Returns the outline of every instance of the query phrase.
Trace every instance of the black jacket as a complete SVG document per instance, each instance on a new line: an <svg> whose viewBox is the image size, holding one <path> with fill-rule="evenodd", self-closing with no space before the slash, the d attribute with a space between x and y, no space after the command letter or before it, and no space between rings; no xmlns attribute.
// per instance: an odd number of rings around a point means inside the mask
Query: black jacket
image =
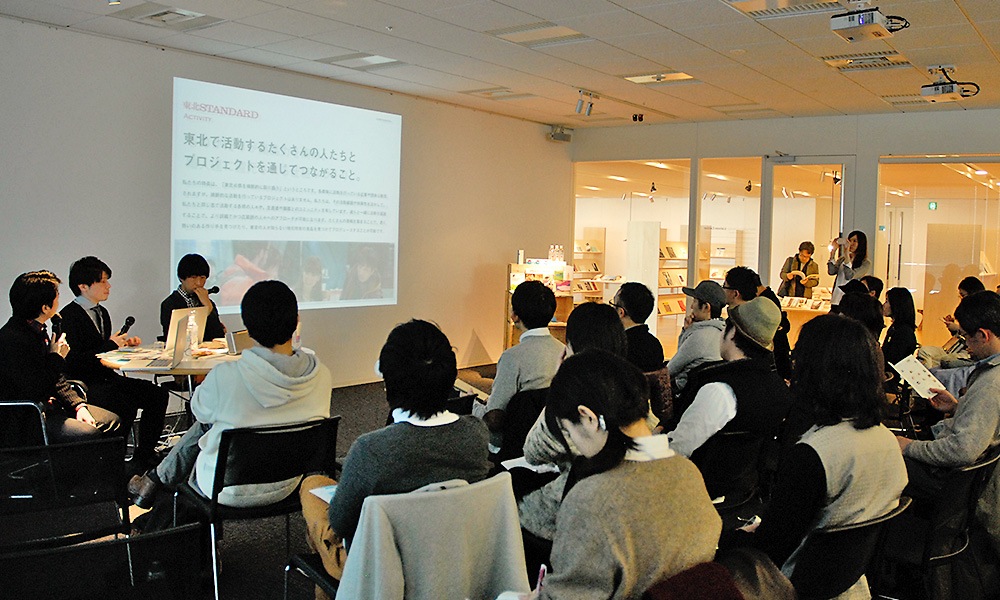
<svg viewBox="0 0 1000 600"><path fill-rule="evenodd" d="M62 328L71 350L66 358L66 367L68 376L73 379L79 379L89 385L105 382L116 376L114 370L102 365L96 354L118 349L117 344L110 340L112 325L109 313L103 306L97 305L102 317L103 336L97 329L87 310L74 301L63 306L60 312L62 316Z"/></svg>
<svg viewBox="0 0 1000 600"><path fill-rule="evenodd" d="M84 402L67 383L65 375L65 361L58 353L50 352L46 335L32 327L28 321L12 316L0 330L0 398L14 400L29 400L47 403L52 398L51 408L65 411L74 415L76 406Z"/></svg>
<svg viewBox="0 0 1000 600"><path fill-rule="evenodd" d="M179 309L188 308L186 301L179 291L175 290L161 303L160 312L160 321L163 332L160 340L165 341L168 336L167 330L169 326L173 309ZM204 335L204 339L208 340L225 337L225 330L219 317L217 306L214 306L207 318Z"/></svg>

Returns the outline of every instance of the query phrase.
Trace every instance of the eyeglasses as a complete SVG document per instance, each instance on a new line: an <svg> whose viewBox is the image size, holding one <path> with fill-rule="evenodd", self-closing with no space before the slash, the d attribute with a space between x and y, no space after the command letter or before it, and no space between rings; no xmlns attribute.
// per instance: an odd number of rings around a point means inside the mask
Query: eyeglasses
<svg viewBox="0 0 1000 600"><path fill-rule="evenodd" d="M730 286L724 285L720 286L725 290L736 290L736 288Z"/></svg>

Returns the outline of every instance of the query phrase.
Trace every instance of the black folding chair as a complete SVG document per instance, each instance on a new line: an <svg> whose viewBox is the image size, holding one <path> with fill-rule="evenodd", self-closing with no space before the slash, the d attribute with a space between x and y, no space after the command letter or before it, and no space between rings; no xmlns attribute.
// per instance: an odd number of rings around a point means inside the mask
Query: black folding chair
<svg viewBox="0 0 1000 600"><path fill-rule="evenodd" d="M183 527L127 538L57 547L49 549L25 551L0 555L0 588L6 598L101 599L184 600L200 598L201 528L197 523Z"/></svg>
<svg viewBox="0 0 1000 600"><path fill-rule="evenodd" d="M12 448L22 446L48 445L49 441L46 426L46 419L43 405L39 402L27 400L0 400L0 448Z"/></svg>
<svg viewBox="0 0 1000 600"><path fill-rule="evenodd" d="M129 500L125 486L124 441L118 437L73 443L5 449L0 450L0 529L3 533L0 542L0 551L7 551L64 545L114 534L128 534L131 528L128 512Z"/></svg>
<svg viewBox="0 0 1000 600"><path fill-rule="evenodd" d="M503 445L493 460L497 463L524 455L523 449L528 433L540 414L545 405L548 394L548 387L540 389L524 390L515 393L509 402L505 411L503 430Z"/></svg>
<svg viewBox="0 0 1000 600"><path fill-rule="evenodd" d="M881 549L885 542L885 529L887 524L905 511L911 503L911 499L905 496L900 498L898 506L887 514L860 523L815 530L810 533L796 556L795 566L790 578L800 600L825 600L836 597L849 589L867 572L875 573L878 569L870 568L873 558L879 559L882 554Z"/></svg>
<svg viewBox="0 0 1000 600"><path fill-rule="evenodd" d="M203 515L210 524L213 574L215 598L219 599L218 562L216 543L223 521L253 519L285 515L286 524L286 555L290 546L290 515L301 510L298 491L294 492L280 502L258 507L230 507L219 503L219 495L226 486L273 483L287 480L311 472L322 471L333 474L336 470L336 450L337 432L340 416L325 419L284 425L232 429L224 431L221 436L211 498L207 498L186 482L179 487L174 497L176 519L176 502L181 498Z"/></svg>

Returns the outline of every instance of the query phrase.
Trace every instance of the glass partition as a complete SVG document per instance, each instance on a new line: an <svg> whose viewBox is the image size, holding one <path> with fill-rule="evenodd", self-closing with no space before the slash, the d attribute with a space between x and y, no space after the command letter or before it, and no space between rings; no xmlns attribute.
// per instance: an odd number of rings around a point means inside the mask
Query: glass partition
<svg viewBox="0 0 1000 600"><path fill-rule="evenodd" d="M727 271L735 265L745 265L757 271L760 212L760 197L761 157L749 158L723 158L703 159L700 164L701 221L699 225L697 274L698 280L711 279L721 284Z"/></svg>

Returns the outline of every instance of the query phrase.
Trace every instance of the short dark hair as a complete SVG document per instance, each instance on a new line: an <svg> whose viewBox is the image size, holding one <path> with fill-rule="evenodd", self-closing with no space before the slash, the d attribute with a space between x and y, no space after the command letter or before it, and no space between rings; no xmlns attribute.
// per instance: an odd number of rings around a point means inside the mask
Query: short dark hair
<svg viewBox="0 0 1000 600"><path fill-rule="evenodd" d="M986 329L996 335L1000 336L1000 296L996 292L984 290L964 297L954 312L954 316L963 330L970 335L981 329Z"/></svg>
<svg viewBox="0 0 1000 600"><path fill-rule="evenodd" d="M635 323L642 323L646 321L654 309L655 303L654 296L647 286L638 282L627 282L622 285L616 297L618 306L623 309L627 316Z"/></svg>
<svg viewBox="0 0 1000 600"><path fill-rule="evenodd" d="M567 318L566 329L566 342L572 347L574 354L590 348L602 349L623 358L627 355L627 340L624 328L616 311L610 305L596 302L586 302L576 307Z"/></svg>
<svg viewBox="0 0 1000 600"><path fill-rule="evenodd" d="M26 320L32 320L41 315L44 306L53 306L59 291L60 280L53 272L44 270L21 273L14 281L10 289L9 296L13 316Z"/></svg>
<svg viewBox="0 0 1000 600"><path fill-rule="evenodd" d="M553 291L541 281L533 280L520 283L515 289L511 298L511 310L529 330L547 326L552 319L556 309L556 299Z"/></svg>
<svg viewBox="0 0 1000 600"><path fill-rule="evenodd" d="M102 280L105 273L110 278L112 274L110 267L101 260L93 256L86 256L72 263L69 272L69 285L75 296L80 296L82 292L79 287L82 285L92 285Z"/></svg>
<svg viewBox="0 0 1000 600"><path fill-rule="evenodd" d="M859 292L852 292L844 295L839 304L840 314L860 322L873 336L877 341L884 326L884 321L881 303L870 295Z"/></svg>
<svg viewBox="0 0 1000 600"><path fill-rule="evenodd" d="M290 341L298 325L298 310L296 297L293 291L284 283L276 280L265 280L252 285L244 295L241 304L241 315L249 336L263 346L269 348Z"/></svg>
<svg viewBox="0 0 1000 600"><path fill-rule="evenodd" d="M584 405L602 418L609 437L599 460L603 463L597 470L605 470L621 463L627 450L634 447L634 442L619 429L643 419L649 410L649 388L645 377L637 368L622 358L602 350L589 349L565 359L556 373L550 385L546 408L548 423L564 419L577 424L581 419L577 406Z"/></svg>
<svg viewBox="0 0 1000 600"><path fill-rule="evenodd" d="M814 244L810 241L803 241L798 248L799 251L807 251L811 255L815 253L815 248Z"/></svg>
<svg viewBox="0 0 1000 600"><path fill-rule="evenodd" d="M811 319L802 326L792 355L793 363L791 389L794 399L811 414L812 423L820 426L835 425L846 419L853 420L853 426L859 430L878 425L881 421L885 405L884 380L884 360L875 339L861 323L841 315L827 314Z"/></svg>
<svg viewBox="0 0 1000 600"><path fill-rule="evenodd" d="M447 337L435 324L421 320L412 320L395 327L390 333L379 355L379 368L384 379L387 401L392 409L400 408L422 418L427 418L445 409L457 375L457 360L453 349Z"/></svg>
<svg viewBox="0 0 1000 600"><path fill-rule="evenodd" d="M736 326L731 318L727 318L723 337L728 336L731 330L733 333L733 340L738 349L742 351L748 358L760 360L770 359L773 355L772 351L765 348L741 332Z"/></svg>
<svg viewBox="0 0 1000 600"><path fill-rule="evenodd" d="M710 317L714 319L715 318L721 318L722 309L724 305L719 305L717 306L708 301L704 301L695 297L690 297L696 304L696 308L700 309L707 304L710 308Z"/></svg>
<svg viewBox="0 0 1000 600"><path fill-rule="evenodd" d="M745 266L736 266L726 272L724 281L726 286L738 292L742 300L747 301L754 299L757 295L757 288L760 283L760 279L757 273L751 269Z"/></svg>
<svg viewBox="0 0 1000 600"><path fill-rule="evenodd" d="M861 278L862 283L863 282L870 292L874 292L874 298L879 299L884 288L884 284L881 279L872 275L866 275Z"/></svg>
<svg viewBox="0 0 1000 600"><path fill-rule="evenodd" d="M208 261L201 255L192 253L184 256L179 260L177 267L177 276L179 280L183 280L193 276L210 276L210 267Z"/></svg>
<svg viewBox="0 0 1000 600"><path fill-rule="evenodd" d="M895 287L888 290L886 294L886 301L890 308L891 316L894 326L907 328L912 330L916 330L916 313L913 298L909 290L904 287Z"/></svg>
<svg viewBox="0 0 1000 600"><path fill-rule="evenodd" d="M961 280L957 286L959 290L964 291L968 295L985 290L985 287L982 281L978 278L974 276L967 276Z"/></svg>

